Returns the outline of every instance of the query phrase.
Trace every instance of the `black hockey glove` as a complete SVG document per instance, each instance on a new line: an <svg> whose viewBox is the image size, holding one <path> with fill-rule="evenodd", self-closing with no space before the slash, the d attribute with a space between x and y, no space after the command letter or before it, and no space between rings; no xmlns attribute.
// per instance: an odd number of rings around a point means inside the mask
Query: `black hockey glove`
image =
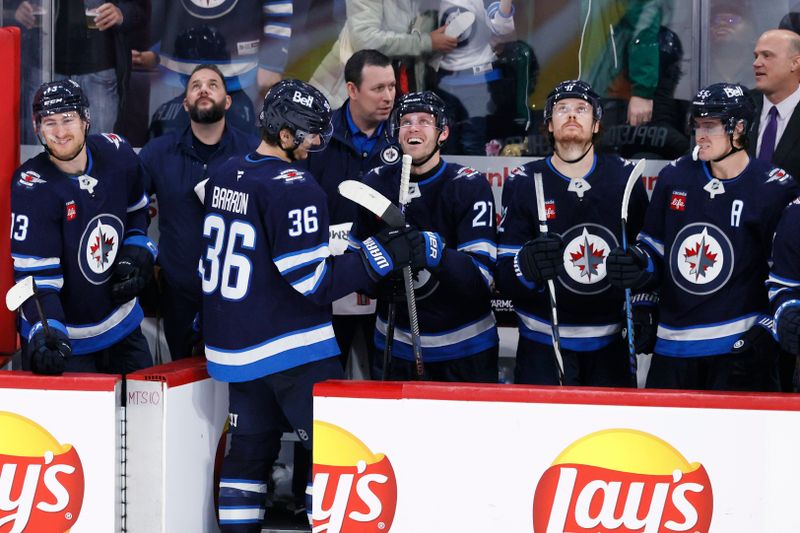
<svg viewBox="0 0 800 533"><path fill-rule="evenodd" d="M658 309L656 306L644 305L633 306L632 313L634 332L634 336L635 350L637 354L648 354L653 353L654 348L657 338L658 316Z"/></svg>
<svg viewBox="0 0 800 533"><path fill-rule="evenodd" d="M740 354L752 350L760 356L777 357L778 351L778 344L773 337L771 329L774 323L773 319L767 316L763 316L749 329L736 340L732 347L731 353Z"/></svg>
<svg viewBox="0 0 800 533"><path fill-rule="evenodd" d="M361 244L360 253L368 274L374 281L378 281L392 272L408 266L425 264L425 243L419 231L406 225L406 227L397 229L393 228L386 228L365 240Z"/></svg>
<svg viewBox="0 0 800 533"><path fill-rule="evenodd" d="M116 265L112 278L111 292L113 301L118 304L126 302L138 295L148 284L153 274L154 264L153 256L149 250L140 246L128 245L123 247L121 256Z"/></svg>
<svg viewBox="0 0 800 533"><path fill-rule="evenodd" d="M517 253L517 261L522 275L529 281L540 284L544 281L556 278L564 269L563 259L564 247L563 241L558 234L548 232L526 243Z"/></svg>
<svg viewBox="0 0 800 533"><path fill-rule="evenodd" d="M648 262L648 258L640 249L635 246L630 246L627 250L617 247L611 250L606 258L606 263L607 277L610 284L615 287L622 289L637 289L643 287L652 280L654 274L647 271Z"/></svg>
<svg viewBox="0 0 800 533"><path fill-rule="evenodd" d="M779 317L777 327L780 346L789 353L796 355L800 355L800 308L796 307L792 307L784 310Z"/></svg>
<svg viewBox="0 0 800 533"><path fill-rule="evenodd" d="M50 375L60 375L64 372L66 360L71 354L71 346L68 337L61 331L51 327L49 329L50 335L46 335L44 329L40 329L36 331L27 346L28 354L30 358L31 365L31 369L35 374Z"/></svg>

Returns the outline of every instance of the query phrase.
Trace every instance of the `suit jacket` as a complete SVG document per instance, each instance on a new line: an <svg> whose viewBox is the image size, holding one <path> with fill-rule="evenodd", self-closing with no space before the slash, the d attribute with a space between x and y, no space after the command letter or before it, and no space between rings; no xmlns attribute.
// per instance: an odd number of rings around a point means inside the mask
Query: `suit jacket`
<svg viewBox="0 0 800 533"><path fill-rule="evenodd" d="M800 181L800 105L794 110L778 143L773 155L772 164L785 170ZM754 124L749 137L748 152L752 157L756 157L756 152L760 123L760 117L763 105L763 97L760 92L753 90L751 95L756 107Z"/></svg>

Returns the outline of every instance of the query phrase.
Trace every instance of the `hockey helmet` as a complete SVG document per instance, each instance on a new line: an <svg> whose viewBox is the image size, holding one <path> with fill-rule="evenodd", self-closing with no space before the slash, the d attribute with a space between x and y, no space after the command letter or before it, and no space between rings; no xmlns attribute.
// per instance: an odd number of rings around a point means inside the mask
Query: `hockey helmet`
<svg viewBox="0 0 800 533"><path fill-rule="evenodd" d="M744 121L744 134L748 132L753 123L755 112L754 104L741 85L729 83L715 83L699 91L694 98L691 107L691 115L692 119L708 117L720 119L725 127L728 134L732 136L739 121Z"/></svg>
<svg viewBox="0 0 800 533"><path fill-rule="evenodd" d="M594 92L590 84L581 80L567 80L559 83L548 96L545 103L544 118L545 122L552 120L553 111L555 104L562 99L575 98L583 100L590 104L593 110L593 117L595 121L599 121L602 116L602 108L598 94Z"/></svg>
<svg viewBox="0 0 800 533"><path fill-rule="evenodd" d="M400 125L400 119L405 115L419 112L428 113L434 116L436 125L439 130L443 130L447 126L448 122L444 101L437 95L431 91L426 91L422 92L414 92L403 95L397 102L390 118L389 129L392 135L396 138Z"/></svg>
<svg viewBox="0 0 800 533"><path fill-rule="evenodd" d="M32 112L35 127L40 124L42 117L55 114L70 112L76 112L85 122L90 123L89 101L79 84L73 80L67 79L43 83L38 89L33 97Z"/></svg>
<svg viewBox="0 0 800 533"><path fill-rule="evenodd" d="M267 93L264 100L264 105L259 117L261 128L270 138L277 139L281 130L285 128L290 130L295 137L295 147L300 146L307 134L320 134L321 143L309 151L320 151L326 147L331 137L333 130L331 119L331 110L329 102L321 92L306 82L293 79L286 79L278 82Z"/></svg>

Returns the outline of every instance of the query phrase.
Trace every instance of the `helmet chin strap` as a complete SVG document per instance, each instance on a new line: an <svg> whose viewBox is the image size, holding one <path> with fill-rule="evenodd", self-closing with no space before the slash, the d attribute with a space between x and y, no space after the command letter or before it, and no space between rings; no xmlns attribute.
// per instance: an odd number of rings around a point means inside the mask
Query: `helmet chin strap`
<svg viewBox="0 0 800 533"><path fill-rule="evenodd" d="M732 155L738 152L743 150L745 148L736 148L734 144L733 133L729 134L730 144L731 148L726 154L719 158L711 160L714 162L720 162Z"/></svg>

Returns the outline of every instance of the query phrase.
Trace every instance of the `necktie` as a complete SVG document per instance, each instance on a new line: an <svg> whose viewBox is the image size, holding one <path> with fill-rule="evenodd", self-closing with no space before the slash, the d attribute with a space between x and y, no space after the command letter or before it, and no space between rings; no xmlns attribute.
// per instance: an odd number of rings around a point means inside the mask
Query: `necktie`
<svg viewBox="0 0 800 533"><path fill-rule="evenodd" d="M769 112L769 119L763 133L760 150L758 155L758 159L768 162L771 162L775 147L777 132L777 126L778 112L777 107L773 106Z"/></svg>

